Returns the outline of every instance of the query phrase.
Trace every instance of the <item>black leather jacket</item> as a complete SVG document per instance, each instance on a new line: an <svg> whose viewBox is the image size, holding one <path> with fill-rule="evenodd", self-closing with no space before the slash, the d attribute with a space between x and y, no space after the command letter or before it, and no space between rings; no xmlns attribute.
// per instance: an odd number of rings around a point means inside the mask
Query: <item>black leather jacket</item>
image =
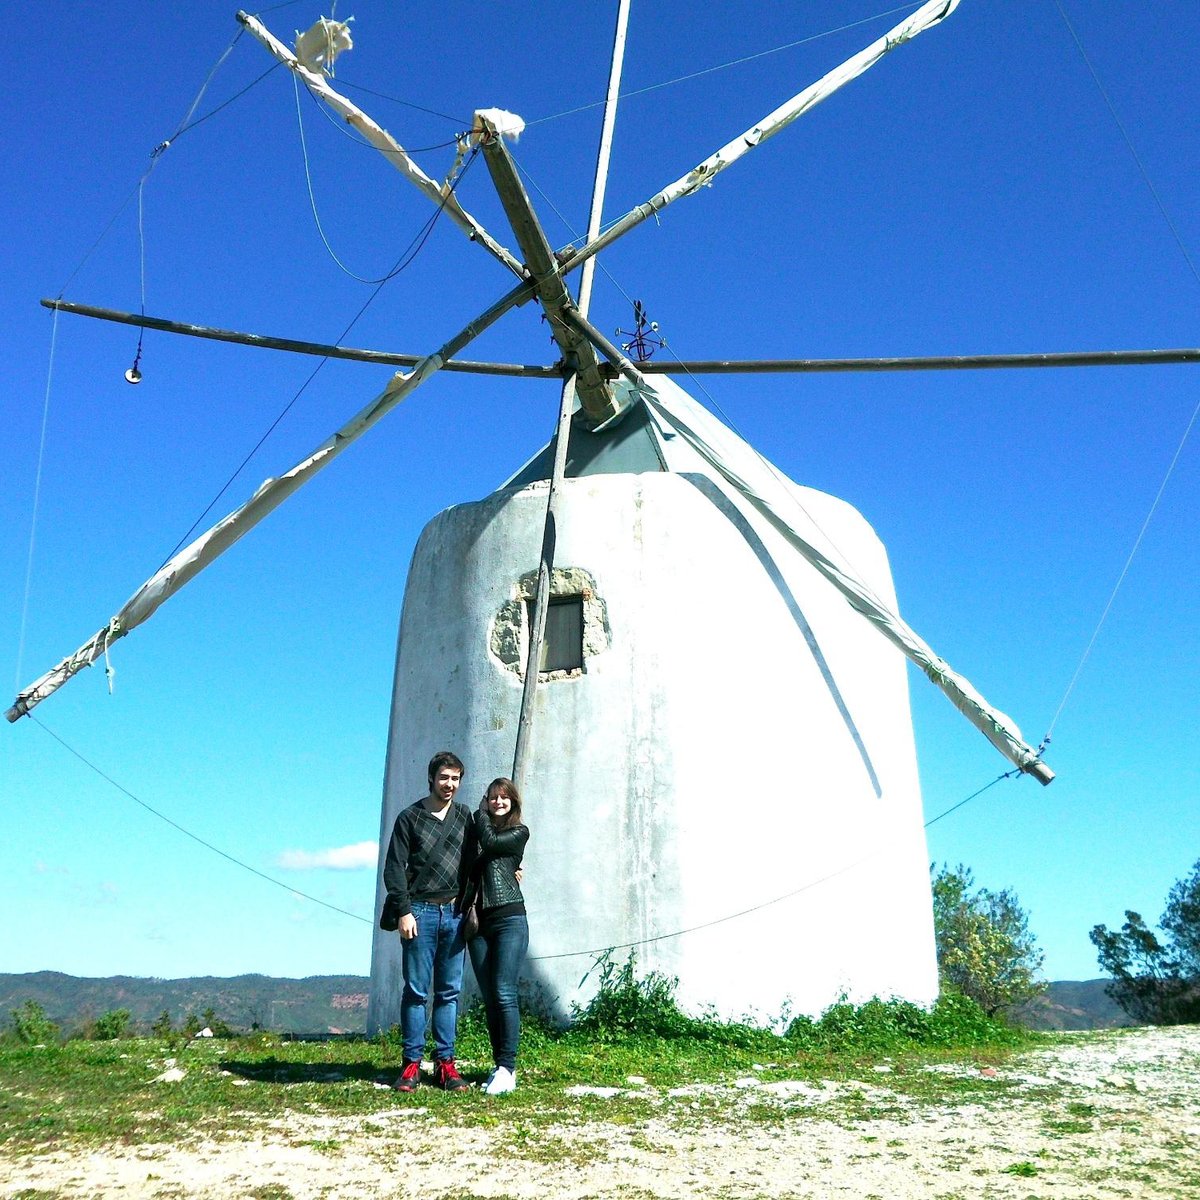
<svg viewBox="0 0 1200 1200"><path fill-rule="evenodd" d="M474 814L475 831L478 844L478 858L476 866L481 892L482 908L487 909L509 904L522 903L524 899L514 874L520 866L529 836L528 827L520 825L501 830L495 829L488 814L477 810Z"/></svg>

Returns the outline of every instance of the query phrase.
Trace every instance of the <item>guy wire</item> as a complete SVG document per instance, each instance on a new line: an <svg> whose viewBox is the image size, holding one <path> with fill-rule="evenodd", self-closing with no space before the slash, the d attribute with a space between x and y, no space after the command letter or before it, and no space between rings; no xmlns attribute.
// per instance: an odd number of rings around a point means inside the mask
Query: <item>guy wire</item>
<svg viewBox="0 0 1200 1200"><path fill-rule="evenodd" d="M230 487L330 360L326 357L320 359L316 366L206 506L160 564L160 569L184 546L197 528ZM447 203L476 157L477 148L470 153L462 169L433 214L403 252L390 272L378 282L375 288L337 338L339 343L348 335L388 282L411 264L423 248Z"/></svg>
<svg viewBox="0 0 1200 1200"><path fill-rule="evenodd" d="M312 896L263 872L207 841L141 799L78 751L37 717L30 714L32 720L68 752L110 785L144 809L198 844L263 880L303 898L363 923L374 925L373 919L349 911ZM537 962L575 957L594 956L618 950L631 949L697 932L766 909L847 873L868 861L886 847L882 846L850 863L786 893L745 909L689 927L629 942L595 948L530 957L528 961ZM1000 776L924 824L927 828L988 790L1001 780L1021 773L1013 771Z"/></svg>

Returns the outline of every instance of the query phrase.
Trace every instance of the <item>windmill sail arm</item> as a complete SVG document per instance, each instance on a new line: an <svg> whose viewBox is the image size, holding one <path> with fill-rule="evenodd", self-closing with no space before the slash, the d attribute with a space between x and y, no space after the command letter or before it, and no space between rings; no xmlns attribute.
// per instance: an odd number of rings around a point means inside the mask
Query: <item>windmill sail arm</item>
<svg viewBox="0 0 1200 1200"><path fill-rule="evenodd" d="M398 367L415 367L422 361L423 355L397 353L307 341L198 325L136 313L121 311L57 299L44 299L39 302L47 309L186 336L279 351ZM543 365L447 359L442 365L442 371L508 376L562 379L564 369L558 364ZM1195 357L1200 361L1200 350Z"/></svg>
<svg viewBox="0 0 1200 1200"><path fill-rule="evenodd" d="M933 681L969 721L1013 764L1046 785L1055 777L1034 749L1024 741L1014 721L993 706L860 580L814 544L815 527L806 535L790 512L803 512L779 478L741 443L732 441L723 427L698 405L689 404L687 411L671 404L613 343L576 311L566 316L635 386L644 402L661 425L679 435L782 534L791 546L822 575L865 617Z"/></svg>
<svg viewBox="0 0 1200 1200"><path fill-rule="evenodd" d="M906 622L851 573L839 565L807 538L785 511L795 507L777 479L761 472L738 471L736 462L718 451L693 424L697 414L681 414L665 406L659 396L649 389L642 394L647 404L668 426L680 434L783 535L790 545L841 593L855 609L923 671L967 719L1013 764L1046 785L1055 777L1034 748L1026 743L1014 721L989 703L968 680L953 669Z"/></svg>
<svg viewBox="0 0 1200 1200"><path fill-rule="evenodd" d="M637 225L677 200L711 184L716 176L753 149L778 133L843 86L867 71L891 51L942 21L957 7L959 0L931 0L874 42L793 97L675 181L616 221L604 233L588 242L563 262L564 273L574 269Z"/></svg>
<svg viewBox="0 0 1200 1200"><path fill-rule="evenodd" d="M442 206L455 222L519 277L523 275L523 265L510 251L492 237L461 205L449 187L436 182L419 167L395 138L358 107L331 87L323 71L307 66L255 16L239 11L236 18L279 62L286 66L316 95L357 131L438 206Z"/></svg>
<svg viewBox="0 0 1200 1200"><path fill-rule="evenodd" d="M124 636L152 616L160 605L236 542L396 404L438 366L435 355L426 361L426 374L397 375L391 384L350 422L283 475L265 480L251 498L177 553L132 595L105 627L46 674L20 692L6 716L10 722L29 712L71 677L100 658L112 642Z"/></svg>
<svg viewBox="0 0 1200 1200"><path fill-rule="evenodd" d="M177 553L135 592L108 624L71 655L20 692L5 716L14 723L74 675L103 655L108 645L148 619L166 600L238 540L442 367L446 361L512 308L524 303L533 294L530 284L518 285L467 325L437 351L425 357L409 374L397 373L383 391L328 439L283 475L266 480L248 501Z"/></svg>

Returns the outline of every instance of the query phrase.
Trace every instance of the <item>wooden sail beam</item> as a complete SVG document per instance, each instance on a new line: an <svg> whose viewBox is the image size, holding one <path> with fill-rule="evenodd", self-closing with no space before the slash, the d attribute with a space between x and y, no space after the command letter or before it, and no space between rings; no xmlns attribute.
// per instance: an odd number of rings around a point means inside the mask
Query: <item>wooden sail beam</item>
<svg viewBox="0 0 1200 1200"><path fill-rule="evenodd" d="M861 51L786 102L696 166L689 172L616 221L604 232L564 259L561 270L567 273L644 221L677 200L710 185L719 173L813 108L849 82L866 72L890 52L945 19L957 6L959 0L929 0L926 4Z"/></svg>
<svg viewBox="0 0 1200 1200"><path fill-rule="evenodd" d="M551 476L547 493L546 510L517 732L514 747L512 777L520 794L524 792L533 743L533 722L559 525L562 513L561 501L576 393L577 378L568 373L562 389ZM630 0L619 0L618 10L587 232L588 240L594 239L600 231L627 34ZM579 313L585 318L589 313L596 258L592 257L584 265L581 272L577 304Z"/></svg>
<svg viewBox="0 0 1200 1200"><path fill-rule="evenodd" d="M522 274L521 264L509 250L498 242L461 205L448 186L432 179L414 162L399 142L368 115L331 87L323 71L311 69L299 61L293 51L275 37L257 18L240 10L235 17L273 56L300 78L313 94L322 100L355 129L395 167L466 231L471 240L481 245L520 278Z"/></svg>
<svg viewBox="0 0 1200 1200"><path fill-rule="evenodd" d="M976 370L1030 368L1058 368L1200 363L1200 348L1167 349L966 355L828 359L717 360L638 361L636 365L642 374L688 375L711 374L875 372L941 370ZM606 376L620 373L611 363L604 363L600 368Z"/></svg>
<svg viewBox="0 0 1200 1200"><path fill-rule="evenodd" d="M593 185L593 192L585 241L590 242L600 235L615 126L629 22L630 0L618 0L612 55ZM578 309L584 317L589 316L593 283L597 260L593 255L583 264L577 294Z"/></svg>
<svg viewBox="0 0 1200 1200"><path fill-rule="evenodd" d="M393 366L410 367L421 363L423 356L347 347L197 325L166 319L59 300L43 299L40 303L48 309L175 334L294 353ZM560 379L564 373L560 365L528 365L451 359L442 364L441 370L491 375L549 378ZM532 298L534 288L530 285L527 300Z"/></svg>
<svg viewBox="0 0 1200 1200"><path fill-rule="evenodd" d="M320 445L283 474L264 481L251 498L176 553L136 591L110 621L73 653L20 692L4 716L10 722L16 722L80 671L104 655L111 644L151 617L161 604L215 560L441 368L450 357L462 349L506 313L531 298L532 286L522 282L482 313L406 374L398 372L381 393Z"/></svg>
<svg viewBox="0 0 1200 1200"><path fill-rule="evenodd" d="M857 578L845 571L801 535L774 499L753 487L703 441L675 419L674 428L687 436L694 449L779 531L790 545L890 642L921 669L952 703L1009 761L1047 786L1055 776L1034 748L1025 743L1016 727L928 645L899 615L885 607ZM653 389L637 366L578 311L571 310L563 314L640 392L651 411L661 413Z"/></svg>
<svg viewBox="0 0 1200 1200"><path fill-rule="evenodd" d="M485 118L486 135L482 143L484 157L512 228L526 260L526 267L565 361L574 374L581 408L590 420L598 424L616 415L617 407L610 388L600 373L598 356L590 341L564 320L564 313L577 307L567 288L557 260L503 140Z"/></svg>
<svg viewBox="0 0 1200 1200"><path fill-rule="evenodd" d="M643 375L866 372L1090 367L1200 363L1200 348L1169 348L1165 349L863 358L738 360L734 359L686 360L633 360ZM221 329L56 299L43 299L40 303L48 309L175 334L275 350L390 366L416 366L423 356L349 347ZM560 379L567 373L563 364L519 364L450 359L440 367L444 371L529 378ZM599 372L606 381L619 377L620 371L609 362L600 362Z"/></svg>

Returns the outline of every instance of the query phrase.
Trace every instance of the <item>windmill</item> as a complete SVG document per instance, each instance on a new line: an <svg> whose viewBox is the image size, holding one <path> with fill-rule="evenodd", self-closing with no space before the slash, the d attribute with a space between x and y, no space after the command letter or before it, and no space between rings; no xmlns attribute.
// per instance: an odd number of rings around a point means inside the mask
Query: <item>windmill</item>
<svg viewBox="0 0 1200 1200"><path fill-rule="evenodd" d="M628 730L641 774L622 788L609 777L598 780L639 857L627 898L584 932L578 918L594 898L581 888L579 818L562 799L553 818L548 799L577 792L586 764L581 726L611 759L614 743L569 713L600 682L629 706L646 682L700 667L698 630L667 602L652 612L653 581L627 581L624 605L609 590L623 546L600 568L602 547L630 529L653 491L660 525L641 529L671 584L708 559L707 593L761 571L763 597L730 596L721 640L739 625L756 636L746 645L756 670L796 646L796 662L776 671L787 687L805 671L818 681L800 697L769 696L776 725L756 716L745 724L776 746L799 719L814 720L812 747L840 746L835 764L806 768L813 793L856 789L841 820L855 826L898 813L894 836L912 902L895 907L915 914L922 904L924 861L915 815L915 777L901 663L887 651L887 667L857 647L871 635L863 616L912 653L1022 769L1049 780L1037 753L896 618L881 548L843 503L796 489L646 364L633 364L592 326L562 281L633 226L693 191L871 63L950 12L954 4L931 4L844 66L560 261L550 251L517 180L496 119L481 113L476 137L518 232L519 254L504 249L431 180L420 185L520 280L515 288L436 352L423 358L323 446L172 560L83 648L19 696L9 715L13 720L148 616L165 598L462 349L475 333L514 306L536 299L550 318L566 377L557 469L544 454L474 514L457 508L431 526L410 578L393 729L389 759L389 805L411 796L431 741L462 746L472 762L500 760L493 749L533 722L534 748L517 769L547 801L531 871L561 903L570 939L546 943L545 954L655 937L727 914L728 903L705 894L728 849L728 830L691 844L683 827L654 826L676 806L665 784L694 796L701 769L722 781L735 778L749 744L731 712L672 707L659 696L647 707L650 726ZM405 657L409 647L426 640L436 618L447 627L429 670L477 653L483 678L455 683L444 703L460 708L459 724L418 728L411 719L416 694L433 710L421 665ZM459 559L470 603L453 622L417 584L421 572ZM539 622L546 618L579 636L587 661L539 672L527 666L541 661ZM765 871L772 885L743 906L819 876L812 861L792 862L784 884L782 860ZM713 684L706 670L679 684L695 697L707 688L741 700L755 674ZM560 491L554 554L531 579L544 529L547 495ZM852 962L833 962L822 983L882 990ZM644 634L622 678L610 669L619 642L629 654L628 614L639 610ZM929 952L924 953L923 981L899 980L893 990L920 997L929 995ZM338 103L322 71L296 63L310 87ZM856 862L823 862L853 893ZM889 725L899 728L894 767L883 767ZM730 762L714 768L713 742L727 736ZM887 693L894 700L869 719L870 692ZM809 831L818 847L838 842L837 829ZM486 550L470 521L485 519L494 547ZM582 533L602 515L610 524L585 542ZM528 695L524 722L511 711L517 694ZM674 748L672 762L654 761L660 744ZM479 549L459 557L453 534ZM466 653L465 627L485 642ZM483 560L503 548L503 572ZM384 146L393 164L407 162L397 147ZM582 420L573 421L571 393L578 392ZM665 957L690 981L690 963ZM765 625L759 615L768 605L780 614ZM566 829L557 842L550 823L561 819ZM902 941L895 956L916 958ZM742 998L709 996L732 1007ZM842 638L855 646L842 661ZM755 935L777 940L777 927ZM621 808L627 795L642 806ZM555 730L571 739L555 746ZM711 628L711 611L696 620ZM518 546L519 567L507 557Z"/></svg>

